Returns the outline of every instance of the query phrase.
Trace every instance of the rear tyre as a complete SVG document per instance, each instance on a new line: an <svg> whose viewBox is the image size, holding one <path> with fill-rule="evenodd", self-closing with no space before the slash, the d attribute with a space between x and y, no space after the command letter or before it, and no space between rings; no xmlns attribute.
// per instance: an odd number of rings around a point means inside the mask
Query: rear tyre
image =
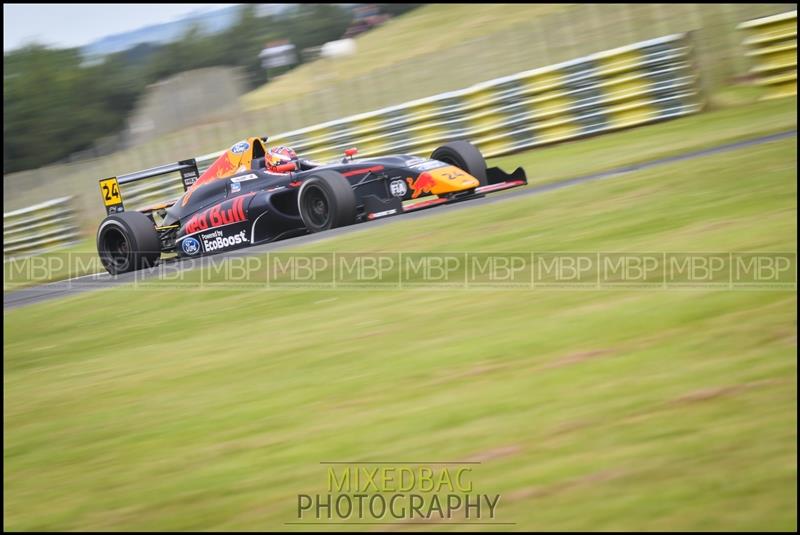
<svg viewBox="0 0 800 535"><path fill-rule="evenodd" d="M301 218L307 229L311 232L318 232L355 223L357 214L355 194L348 180L340 173L330 170L321 170L315 173L302 184L298 193L298 207Z"/></svg>
<svg viewBox="0 0 800 535"><path fill-rule="evenodd" d="M488 184L485 159L478 149L468 141L454 141L441 146L433 151L431 159L436 160L453 165L465 171L477 179L482 187Z"/></svg>
<svg viewBox="0 0 800 535"><path fill-rule="evenodd" d="M101 224L97 234L97 248L101 261L108 272L113 275L142 269L153 266L160 257L161 251L161 243L153 222L145 215L139 212L123 212L106 217Z"/></svg>

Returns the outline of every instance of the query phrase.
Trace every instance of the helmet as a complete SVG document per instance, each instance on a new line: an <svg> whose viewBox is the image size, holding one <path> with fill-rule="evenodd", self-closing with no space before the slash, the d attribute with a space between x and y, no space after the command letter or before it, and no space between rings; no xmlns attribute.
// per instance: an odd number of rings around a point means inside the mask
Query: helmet
<svg viewBox="0 0 800 535"><path fill-rule="evenodd" d="M298 159L296 152L291 148L284 146L277 146L279 147L274 147L269 150L266 155L266 163L268 167L275 167Z"/></svg>

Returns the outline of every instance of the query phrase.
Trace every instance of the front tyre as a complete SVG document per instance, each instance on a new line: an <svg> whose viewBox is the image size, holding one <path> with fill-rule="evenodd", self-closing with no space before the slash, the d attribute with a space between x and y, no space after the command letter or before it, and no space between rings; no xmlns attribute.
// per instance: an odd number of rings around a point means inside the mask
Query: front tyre
<svg viewBox="0 0 800 535"><path fill-rule="evenodd" d="M355 194L348 180L338 172L330 170L321 170L315 173L302 184L298 193L298 207L301 218L307 229L311 232L318 232L351 224L356 221L357 209Z"/></svg>
<svg viewBox="0 0 800 535"><path fill-rule="evenodd" d="M452 165L465 171L478 180L481 187L488 184L485 158L481 153L472 143L464 140L451 142L441 146L433 151L431 159Z"/></svg>
<svg viewBox="0 0 800 535"><path fill-rule="evenodd" d="M145 215L139 212L123 212L116 214L110 215L104 219L98 230L97 237L97 248L101 261L108 272L114 275L142 269L153 266L160 257L161 251L161 243L153 222Z"/></svg>

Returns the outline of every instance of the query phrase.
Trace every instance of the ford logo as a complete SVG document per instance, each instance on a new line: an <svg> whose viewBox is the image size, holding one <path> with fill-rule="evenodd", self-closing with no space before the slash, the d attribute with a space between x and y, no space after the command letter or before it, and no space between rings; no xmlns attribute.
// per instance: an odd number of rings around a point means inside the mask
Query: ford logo
<svg viewBox="0 0 800 535"><path fill-rule="evenodd" d="M242 153L248 149L249 147L249 143L245 141L241 141L233 146L231 149L232 152L236 154Z"/></svg>
<svg viewBox="0 0 800 535"><path fill-rule="evenodd" d="M182 249L185 254L190 255L194 255L198 253L200 249L200 245L198 240L193 237L188 237L183 240L182 245Z"/></svg>

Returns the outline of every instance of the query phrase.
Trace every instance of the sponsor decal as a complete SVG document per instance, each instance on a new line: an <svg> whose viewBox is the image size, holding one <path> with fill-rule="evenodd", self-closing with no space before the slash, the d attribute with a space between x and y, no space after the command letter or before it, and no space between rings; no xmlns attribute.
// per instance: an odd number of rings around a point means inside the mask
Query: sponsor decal
<svg viewBox="0 0 800 535"><path fill-rule="evenodd" d="M444 163L436 160L427 160L420 163L414 164L410 164L409 167L421 170L428 170L435 169L448 166L449 164Z"/></svg>
<svg viewBox="0 0 800 535"><path fill-rule="evenodd" d="M205 250L208 252L227 248L244 243L248 243L248 239L246 235L246 230L243 230L231 236L224 236L222 230L218 230L208 234L202 234L201 237Z"/></svg>
<svg viewBox="0 0 800 535"><path fill-rule="evenodd" d="M440 177L441 176L450 180L455 180L466 175L457 168L453 167L451 171L444 171L440 173Z"/></svg>
<svg viewBox="0 0 800 535"><path fill-rule="evenodd" d="M385 216L392 215L398 212L397 211L396 209L391 209L389 210L383 211L369 214L368 217L370 220Z"/></svg>
<svg viewBox="0 0 800 535"><path fill-rule="evenodd" d="M189 170L191 171L182 171L181 174L184 185L188 188L190 186L197 180L197 172Z"/></svg>
<svg viewBox="0 0 800 535"><path fill-rule="evenodd" d="M396 179L391 181L389 186L390 192L393 196L398 197L403 197L407 194L408 188L404 180L400 179Z"/></svg>
<svg viewBox="0 0 800 535"><path fill-rule="evenodd" d="M231 147L231 152L235 153L233 154L238 154L242 153L247 150L250 146L248 142L244 141L240 141Z"/></svg>
<svg viewBox="0 0 800 535"><path fill-rule="evenodd" d="M232 177L230 180L235 183L238 182L242 182L257 179L258 175L251 173L250 174L239 176Z"/></svg>
<svg viewBox="0 0 800 535"><path fill-rule="evenodd" d="M218 178L228 176L236 172L235 162L232 162L230 154L225 154L216 161L209 170L206 171L209 175Z"/></svg>
<svg viewBox="0 0 800 535"><path fill-rule="evenodd" d="M198 253L200 249L200 245L198 240L193 237L188 237L183 240L181 247L184 253L188 255L194 255Z"/></svg>
<svg viewBox="0 0 800 535"><path fill-rule="evenodd" d="M190 234L211 228L218 227L244 221L246 220L243 205L246 200L256 193L253 192L224 202L193 216L186 225L185 233Z"/></svg>
<svg viewBox="0 0 800 535"><path fill-rule="evenodd" d="M423 172L415 180L410 177L406 178L406 181L413 191L411 199L415 199L424 193L429 194L436 183L429 173Z"/></svg>
<svg viewBox="0 0 800 535"><path fill-rule="evenodd" d="M241 184L237 182L233 182L231 185L231 192L233 193L240 192L241 190Z"/></svg>
<svg viewBox="0 0 800 535"><path fill-rule="evenodd" d="M187 192L184 196L180 206L186 206L194 191L198 187L215 179L229 176L235 173L235 162L231 160L232 155L227 152L222 155L188 187ZM238 160L238 158L233 159Z"/></svg>

